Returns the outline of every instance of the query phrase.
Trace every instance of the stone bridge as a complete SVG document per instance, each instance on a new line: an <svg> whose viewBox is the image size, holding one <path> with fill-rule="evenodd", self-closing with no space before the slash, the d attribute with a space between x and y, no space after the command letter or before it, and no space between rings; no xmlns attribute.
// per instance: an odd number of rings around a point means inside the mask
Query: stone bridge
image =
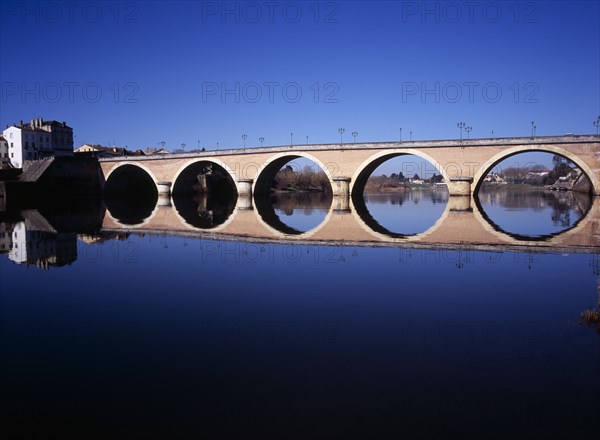
<svg viewBox="0 0 600 440"><path fill-rule="evenodd" d="M329 179L334 196L342 199L343 208L347 209L349 196L361 194L369 176L382 163L394 157L411 154L423 158L436 167L430 171L441 173L444 178L451 196L469 196L475 193L486 175L496 164L509 157L520 153L538 151L561 155L575 163L590 179L593 195L600 196L600 137L591 135L554 137L514 138L396 142L302 145L239 149L136 157L102 158L100 164L105 184L109 184L116 177L143 173L147 181L155 184L159 195L168 196L182 178L201 165L209 164L221 170L232 182L240 196L251 196L255 193L267 192L276 173L288 162L301 157L312 160L320 166Z"/></svg>

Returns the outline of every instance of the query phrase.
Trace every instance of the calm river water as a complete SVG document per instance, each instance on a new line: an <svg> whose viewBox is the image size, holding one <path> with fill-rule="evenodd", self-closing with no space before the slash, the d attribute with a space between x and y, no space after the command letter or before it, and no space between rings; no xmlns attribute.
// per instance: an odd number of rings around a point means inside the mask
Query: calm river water
<svg viewBox="0 0 600 440"><path fill-rule="evenodd" d="M425 189L401 193L364 195L360 217L397 241L385 246L275 241L248 236L193 235L227 223L235 204L221 206L208 200L174 204L192 233L105 228L108 216L118 218L100 204L32 209L0 213L0 315L1 429L20 434L10 438L300 438L443 438L453 434L465 438L536 438L551 434L573 439L597 436L600 401L600 332L579 321L582 312L599 307L600 249L490 248L462 246L412 246L401 241L428 231L445 212L448 199L446 191ZM575 229L589 212L591 200L568 193L483 188L475 205L492 229L524 241L542 243ZM331 198L323 195L282 195L261 202L263 221L291 236L315 230L330 214ZM144 215L123 214L133 229L144 222Z"/></svg>

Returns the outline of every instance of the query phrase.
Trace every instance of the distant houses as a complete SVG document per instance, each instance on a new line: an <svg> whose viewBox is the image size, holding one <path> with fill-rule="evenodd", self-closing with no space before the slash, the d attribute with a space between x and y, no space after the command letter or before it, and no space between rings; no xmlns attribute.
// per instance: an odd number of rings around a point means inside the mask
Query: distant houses
<svg viewBox="0 0 600 440"><path fill-rule="evenodd" d="M487 183L505 184L507 183L505 179L499 174L494 172L490 172L486 177L485 175L484 182Z"/></svg>
<svg viewBox="0 0 600 440"><path fill-rule="evenodd" d="M97 144L85 144L75 149L75 153L78 155L102 158L106 158L124 156L135 156L158 155L170 154L170 151L163 149L158 149L146 148L146 150L138 149L134 151L130 150L125 147L109 146L104 146Z"/></svg>
<svg viewBox="0 0 600 440"><path fill-rule="evenodd" d="M8 127L1 133L4 139L5 145L0 145L0 160L14 168L22 168L24 161L37 160L52 157L73 156L73 130L64 122L60 122L52 120L48 121L41 118L34 119L27 123L21 122Z"/></svg>
<svg viewBox="0 0 600 440"><path fill-rule="evenodd" d="M150 148L146 148L145 153L147 155L159 155L168 154L172 153L170 151L163 148L158 149Z"/></svg>
<svg viewBox="0 0 600 440"><path fill-rule="evenodd" d="M85 144L75 149L75 153L79 156L86 156L102 158L110 157L129 156L141 156L145 155L142 150L130 151L126 147L108 146L104 146L97 144Z"/></svg>

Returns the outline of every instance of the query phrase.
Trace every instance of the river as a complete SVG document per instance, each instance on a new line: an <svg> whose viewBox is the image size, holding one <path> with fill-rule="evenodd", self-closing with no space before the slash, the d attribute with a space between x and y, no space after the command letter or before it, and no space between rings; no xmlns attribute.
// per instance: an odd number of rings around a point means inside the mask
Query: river
<svg viewBox="0 0 600 440"><path fill-rule="evenodd" d="M576 194L484 187L463 215L446 209L450 199L444 189L423 189L391 194L368 194L351 205L363 229L375 228L372 242L361 242L340 223L339 237L331 242L316 239L334 215L331 197L321 194L280 194L257 203L241 233L227 236L236 204L203 199L175 201L170 209L185 230L152 229L148 211L127 211L129 204L95 202L69 206L42 206L0 213L0 285L1 415L5 427L18 427L24 439L53 432L64 438L136 438L148 431L161 438L198 438L208 431L216 438L428 438L455 435L465 438L505 438L509 435L559 435L568 438L590 438L596 430L600 398L600 329L579 320L583 312L599 307L600 247L554 243L588 223L593 200ZM441 217L468 215L478 211L490 234L498 234L512 245L420 242L440 230ZM449 228L445 238L465 232ZM258 236L258 226L273 236Z"/></svg>

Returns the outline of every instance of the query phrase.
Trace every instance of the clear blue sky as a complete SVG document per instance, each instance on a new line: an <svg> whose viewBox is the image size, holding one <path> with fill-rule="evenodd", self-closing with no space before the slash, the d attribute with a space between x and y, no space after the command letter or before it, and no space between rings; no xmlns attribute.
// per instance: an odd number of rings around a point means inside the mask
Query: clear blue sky
<svg viewBox="0 0 600 440"><path fill-rule="evenodd" d="M352 131L358 131L358 141L382 141L398 139L401 126L403 139L437 139L458 137L457 121L473 127L470 137L509 136L530 135L532 120L536 123L538 135L595 132L592 123L600 113L600 2L476 2L472 10L467 2L271 2L227 2L223 12L223 2L161 1L115 2L22 2L2 0L0 23L0 77L2 85L0 120L1 126L36 117L64 120L75 129L75 144L98 143L144 148L165 140L167 148L196 147L239 147L243 142L241 135L247 134L247 146L257 146L262 135L265 145L289 144L292 131L295 143L339 142L338 128L345 127L344 141L350 141Z"/></svg>

